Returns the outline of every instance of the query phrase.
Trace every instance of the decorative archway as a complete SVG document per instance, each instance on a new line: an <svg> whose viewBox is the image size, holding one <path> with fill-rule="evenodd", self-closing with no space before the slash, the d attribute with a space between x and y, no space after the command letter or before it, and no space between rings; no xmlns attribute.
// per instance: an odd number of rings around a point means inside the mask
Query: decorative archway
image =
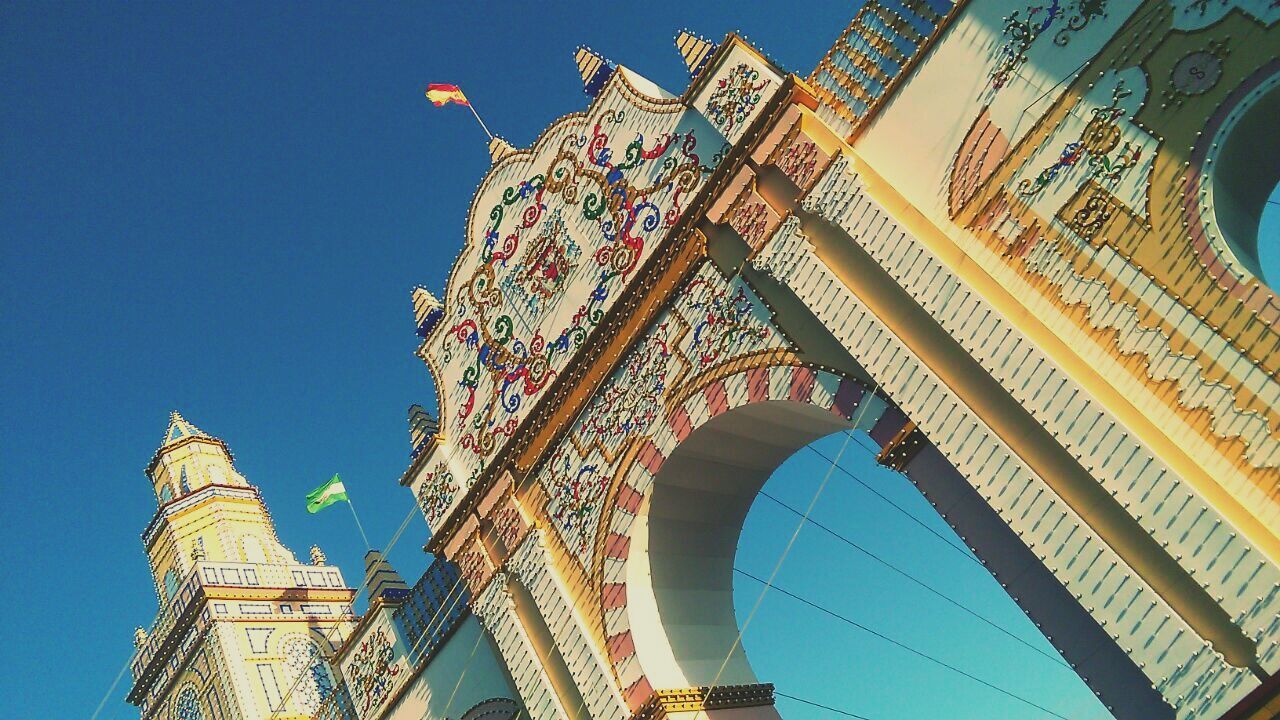
<svg viewBox="0 0 1280 720"><path fill-rule="evenodd" d="M1259 222L1268 197L1280 180L1280 134L1275 132L1275 118L1280 116L1280 60L1275 60L1258 70L1237 88L1209 122L1200 142L1193 150L1193 158L1204 174L1193 185L1207 191L1189 210L1194 222L1205 224L1208 237L1196 237L1216 251L1218 261L1239 277L1244 272L1266 282L1275 283L1277 278L1265 278L1259 259ZM1221 74L1221 58L1201 52L1206 58L1207 72Z"/></svg>
<svg viewBox="0 0 1280 720"><path fill-rule="evenodd" d="M792 452L824 434L854 425L870 428L884 462L913 481L1118 718L1169 718L1193 704L1190 717L1216 716L1274 675L1280 645L1274 535L1235 495L1271 466L1264 420L1225 401L1230 378L1183 373L1173 391L1140 405L1137 385L1150 362L1184 361L1170 336L1140 330L1137 362L1109 374L1111 325L1094 346L1071 347L1075 334L1131 317L1114 304L1162 299L1159 292L1112 298L1111 275L1083 275L1030 224L1001 243L1081 296L1015 298L1005 285L1023 281L955 237L984 232L986 212L1011 183L1078 218L1093 185L1052 189L1055 172L1005 166L1081 134L1105 140L1094 154L1120 171L1138 166L1136 146L1097 124L1017 141L1001 164L963 164L950 200L966 208L947 228L821 121L812 93L735 37L702 59L684 96L667 95L627 70L608 70L587 111L560 119L526 151L493 144L495 165L475 196L464 247L441 302L422 289L414 294L421 348L440 392L440 432L421 447L402 481L416 495L434 535L427 548L456 561L527 708L539 717L619 719L672 712L769 708L772 689L758 682L737 643L729 569L744 513L770 472ZM1101 117L1135 116L1151 88L1142 72L1126 67L1111 73L1091 101ZM1253 456L1240 451L1227 465L1254 464L1231 489L1211 478L1223 437L1259 436ZM1219 418L1173 438L1160 423L1192 417L1212 401ZM1217 340L1171 302L1163 307L1207 347ZM972 148L1004 147L995 129L975 126ZM1243 579L1227 558L1260 557L1255 574ZM1087 298L1101 317L1054 316ZM1149 215L1140 192L1113 216ZM1130 177L1135 186L1159 174L1145 164ZM1229 371L1259 375L1247 361ZM1137 288L1151 279L1125 270Z"/></svg>
<svg viewBox="0 0 1280 720"><path fill-rule="evenodd" d="M841 430L873 428L889 406L858 381L801 365L758 366L714 380L694 390L667 415L664 428L647 441L631 466L620 471L618 487L613 491L602 561L601 613L606 619L610 657L629 704L637 711L657 688L739 687L758 684L739 641L732 596L732 565L744 519L760 488L781 463L813 440Z"/></svg>

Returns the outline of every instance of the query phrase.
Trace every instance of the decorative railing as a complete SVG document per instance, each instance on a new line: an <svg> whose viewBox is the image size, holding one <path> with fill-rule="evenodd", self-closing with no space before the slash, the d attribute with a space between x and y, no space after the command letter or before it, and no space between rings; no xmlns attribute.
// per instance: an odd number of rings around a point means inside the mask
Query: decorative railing
<svg viewBox="0 0 1280 720"><path fill-rule="evenodd" d="M964 0L868 0L808 79L824 105L818 114L830 124L845 131L847 136L854 136L876 114L927 47L944 29Z"/></svg>
<svg viewBox="0 0 1280 720"><path fill-rule="evenodd" d="M148 631L146 639L135 653L131 665L133 676L136 680L151 661L177 621L197 599L204 598L204 587L258 587L282 590L309 589L347 589L337 567L308 565L270 565L250 563L200 562L188 574Z"/></svg>

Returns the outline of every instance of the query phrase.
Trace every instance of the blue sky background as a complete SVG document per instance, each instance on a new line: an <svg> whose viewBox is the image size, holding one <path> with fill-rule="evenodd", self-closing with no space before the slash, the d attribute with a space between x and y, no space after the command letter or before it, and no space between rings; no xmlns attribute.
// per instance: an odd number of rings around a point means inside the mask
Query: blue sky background
<svg viewBox="0 0 1280 720"><path fill-rule="evenodd" d="M139 535L156 507L142 470L159 443L171 408L230 443L242 472L263 490L284 541L302 558L314 541L358 584L361 544L345 510L306 515L302 495L336 471L343 474L374 542L382 545L412 508L412 498L395 482L407 464L406 406L432 400L427 371L416 358L408 290L418 282L438 289L459 247L468 199L488 164L481 132L463 108L432 109L420 95L427 81L460 83L493 130L524 146L557 116L585 106L571 52L585 42L676 92L688 81L671 39L682 26L715 38L738 28L784 66L807 74L855 11L848 2L697 3L664 1L622 5L579 2L469 6L241 4L204 5L24 3L0 5L0 381L0 554L0 590L9 612L0 627L0 684L6 717L88 717L130 655L132 627L151 623L156 607ZM774 593L767 596L746 636L758 674L787 692L872 718L1038 718L1047 716ZM1073 674L921 590L820 532L805 530L778 578L780 585L1075 719L1105 716ZM1043 649L1049 647L985 572L839 473L831 481L814 516ZM739 559L740 567L767 577L796 518L764 499L751 512ZM933 527L949 533L904 479L873 466L868 452L851 446L844 465ZM805 450L774 477L768 491L803 508L827 465ZM425 566L425 526L418 514L390 558L412 579ZM778 704L788 718L838 717L785 699ZM127 681L109 699L103 718L137 717L122 701ZM751 607L759 586L743 581L739 606ZM840 440L819 442L832 455Z"/></svg>

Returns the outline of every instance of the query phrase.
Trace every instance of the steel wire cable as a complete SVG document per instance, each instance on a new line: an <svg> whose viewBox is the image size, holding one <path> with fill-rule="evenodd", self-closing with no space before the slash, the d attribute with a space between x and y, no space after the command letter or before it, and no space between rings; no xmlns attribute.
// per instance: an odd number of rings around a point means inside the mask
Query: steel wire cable
<svg viewBox="0 0 1280 720"><path fill-rule="evenodd" d="M733 642L713 680L702 695L702 707L695 715L695 720L700 715L706 716L705 707L707 702L716 688L723 673L734 653L741 644L742 636L758 611L774 579L780 571L813 509L820 498L835 468L853 436L849 433L844 433L844 439L835 460L831 462L822 480L774 567L769 580L762 589L746 619L736 634ZM859 425L880 387L878 382L871 392L864 394L857 418L851 424L854 428Z"/></svg>
<svg viewBox="0 0 1280 720"><path fill-rule="evenodd" d="M1071 670L1070 666L1058 656L1047 652L1033 644L915 576L886 559L815 519L810 517L807 522L825 532L892 571L951 604L1003 634L1065 669ZM759 494L797 516L801 516L800 511L762 490Z"/></svg>
<svg viewBox="0 0 1280 720"><path fill-rule="evenodd" d="M1069 718L993 683L976 676L958 667L861 623L777 585L774 579L764 580L753 574L735 566L733 571L763 585L768 589L772 589L808 606L922 658L969 679L1010 698L1062 720L1070 720Z"/></svg>
<svg viewBox="0 0 1280 720"><path fill-rule="evenodd" d="M805 447L824 460L834 465L840 472L856 482L907 518L967 559L985 570L985 566L970 551L955 544L944 535L928 525L916 516L857 476L815 447L811 445Z"/></svg>
<svg viewBox="0 0 1280 720"><path fill-rule="evenodd" d="M398 528L384 549L380 550L384 560L397 543L412 518L420 510L415 503ZM293 693L307 673L300 672L285 694L270 713L270 717L274 717L283 711ZM364 572L364 577L352 595L352 599L347 605L347 612L354 617L354 606L360 592L366 588L372 573ZM341 627L340 622L330 627L329 631L323 636L326 644L333 645L333 633Z"/></svg>

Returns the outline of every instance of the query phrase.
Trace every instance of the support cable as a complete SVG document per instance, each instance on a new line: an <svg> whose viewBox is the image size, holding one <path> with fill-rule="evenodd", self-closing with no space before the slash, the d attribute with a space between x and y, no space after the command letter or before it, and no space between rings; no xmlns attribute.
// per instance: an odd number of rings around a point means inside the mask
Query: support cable
<svg viewBox="0 0 1280 720"><path fill-rule="evenodd" d="M288 701L304 677L310 675L304 672L300 672L279 702L274 704L269 717L273 718L284 710ZM382 553L384 560L398 541L412 518L419 510L415 503L392 537ZM364 577L352 596L352 600L347 605L348 614L354 616L354 606L359 593L366 588L372 573L364 572ZM333 645L333 633L341 627L341 618L325 633L324 638L326 644Z"/></svg>
<svg viewBox="0 0 1280 720"><path fill-rule="evenodd" d="M774 695L829 711L844 716L852 718L856 720L871 720L871 718L810 700L802 698L775 690Z"/></svg>
<svg viewBox="0 0 1280 720"><path fill-rule="evenodd" d="M716 688L723 673L734 653L741 645L743 634L758 611L773 581L779 573L807 520L820 498L831 477L832 473L853 437L851 433L844 433L844 440L836 457L830 464L822 480L774 567L769 580L762 589L745 621L739 629L732 644L712 682L703 694L702 708L694 716L695 720L700 715L706 715L705 708L706 703ZM866 411L872 405L870 401L880 389L879 382L871 391L863 396L857 418L850 424L856 428L865 416Z"/></svg>
<svg viewBox="0 0 1280 720"><path fill-rule="evenodd" d="M985 570L985 566L968 550L952 542L946 537L876 489L853 473L812 445L806 446L806 448L826 461L833 464L835 468L875 495L900 513L972 562Z"/></svg>
<svg viewBox="0 0 1280 720"><path fill-rule="evenodd" d="M999 693L1061 720L1071 720L1066 717L1002 687L978 677L956 666L946 662L841 614L827 608L779 586L771 579L767 581L735 566L733 571L764 585L766 589L772 588L778 592L849 625L857 628L928 661L980 684Z"/></svg>
<svg viewBox="0 0 1280 720"><path fill-rule="evenodd" d="M1071 670L1070 666L1058 656L1045 651L932 586L877 554L818 521L810 517L807 522L896 573L996 630L1064 668ZM800 511L762 490L759 494L797 516L801 516Z"/></svg>

